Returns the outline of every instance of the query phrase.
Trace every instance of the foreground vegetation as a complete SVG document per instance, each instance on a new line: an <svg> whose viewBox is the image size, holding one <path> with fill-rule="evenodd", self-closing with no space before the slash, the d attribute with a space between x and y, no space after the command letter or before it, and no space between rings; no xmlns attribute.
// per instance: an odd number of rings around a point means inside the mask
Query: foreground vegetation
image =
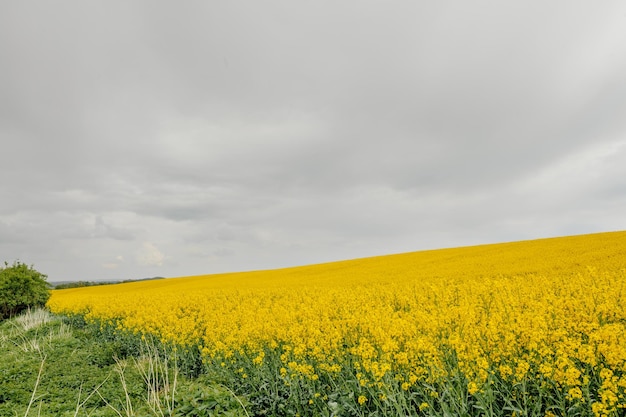
<svg viewBox="0 0 626 417"><path fill-rule="evenodd" d="M29 310L16 318L0 322L0 417L43 416L143 417L154 416L246 416L243 402L226 389L199 378L189 378L182 361L152 341L127 338L123 335L108 333L98 326L53 315L44 310Z"/></svg>
<svg viewBox="0 0 626 417"><path fill-rule="evenodd" d="M599 416L620 415L626 406L626 315L624 291L626 280L626 231L591 235L421 252L278 270L182 278L108 286L55 291L48 304L54 312L79 317L129 341L156 337L169 351L185 357L188 370L247 398L249 413L256 415L346 416L451 415Z"/></svg>

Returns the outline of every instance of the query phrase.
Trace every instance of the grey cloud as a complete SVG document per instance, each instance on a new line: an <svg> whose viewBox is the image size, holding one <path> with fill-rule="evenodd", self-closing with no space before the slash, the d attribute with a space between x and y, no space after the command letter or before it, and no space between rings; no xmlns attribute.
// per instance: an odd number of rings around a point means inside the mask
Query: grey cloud
<svg viewBox="0 0 626 417"><path fill-rule="evenodd" d="M96 216L95 221L95 229L94 236L102 238L109 238L117 240L133 240L135 236L131 231L108 224L103 220L102 216Z"/></svg>
<svg viewBox="0 0 626 417"><path fill-rule="evenodd" d="M23 233L20 226L17 226L6 221L2 221L0 218L0 241L3 245L12 246L28 243L28 239Z"/></svg>
<svg viewBox="0 0 626 417"><path fill-rule="evenodd" d="M0 194L0 251L38 260L56 276L115 278L121 276L170 275L279 266L427 248L626 227L618 212L624 201L623 145L626 103L626 30L626 7L615 0L591 6L583 2L472 3L290 2L187 2L180 4L141 2L91 5L71 1L56 3L3 3L0 7L0 139L2 151ZM141 262L118 262L117 256Z"/></svg>

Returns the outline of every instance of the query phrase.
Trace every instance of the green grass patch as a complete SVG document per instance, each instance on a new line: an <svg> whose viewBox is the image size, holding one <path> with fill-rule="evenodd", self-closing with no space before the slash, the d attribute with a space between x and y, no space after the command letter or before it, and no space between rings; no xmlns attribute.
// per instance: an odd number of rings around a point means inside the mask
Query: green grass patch
<svg viewBox="0 0 626 417"><path fill-rule="evenodd" d="M0 322L0 417L23 417L45 416L66 417L89 416L96 417L203 416L247 416L244 408L245 400L235 397L227 388L185 376L180 370L177 356L167 353L159 344L130 335L117 334L95 325L87 325L78 318L68 319L52 315L44 310L34 310L12 319Z"/></svg>

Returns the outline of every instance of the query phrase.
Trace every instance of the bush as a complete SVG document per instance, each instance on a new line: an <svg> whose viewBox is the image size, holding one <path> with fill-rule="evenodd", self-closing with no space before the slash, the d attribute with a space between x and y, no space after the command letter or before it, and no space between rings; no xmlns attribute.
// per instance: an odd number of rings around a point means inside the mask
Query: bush
<svg viewBox="0 0 626 417"><path fill-rule="evenodd" d="M36 307L44 307L50 296L49 286L46 280L47 276L37 271L30 266L17 261L10 265L5 261L4 268L0 267L0 320L11 317L29 308Z"/></svg>

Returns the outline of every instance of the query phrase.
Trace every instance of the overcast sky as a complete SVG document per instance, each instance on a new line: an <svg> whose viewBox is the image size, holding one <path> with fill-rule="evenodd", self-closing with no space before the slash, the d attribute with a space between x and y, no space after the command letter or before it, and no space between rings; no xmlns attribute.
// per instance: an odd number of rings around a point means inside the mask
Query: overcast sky
<svg viewBox="0 0 626 417"><path fill-rule="evenodd" d="M20 260L49 275L49 281L130 279L272 268L426 249L626 229L626 3L622 1L292 1L228 1L110 1L0 2L0 262Z"/></svg>

